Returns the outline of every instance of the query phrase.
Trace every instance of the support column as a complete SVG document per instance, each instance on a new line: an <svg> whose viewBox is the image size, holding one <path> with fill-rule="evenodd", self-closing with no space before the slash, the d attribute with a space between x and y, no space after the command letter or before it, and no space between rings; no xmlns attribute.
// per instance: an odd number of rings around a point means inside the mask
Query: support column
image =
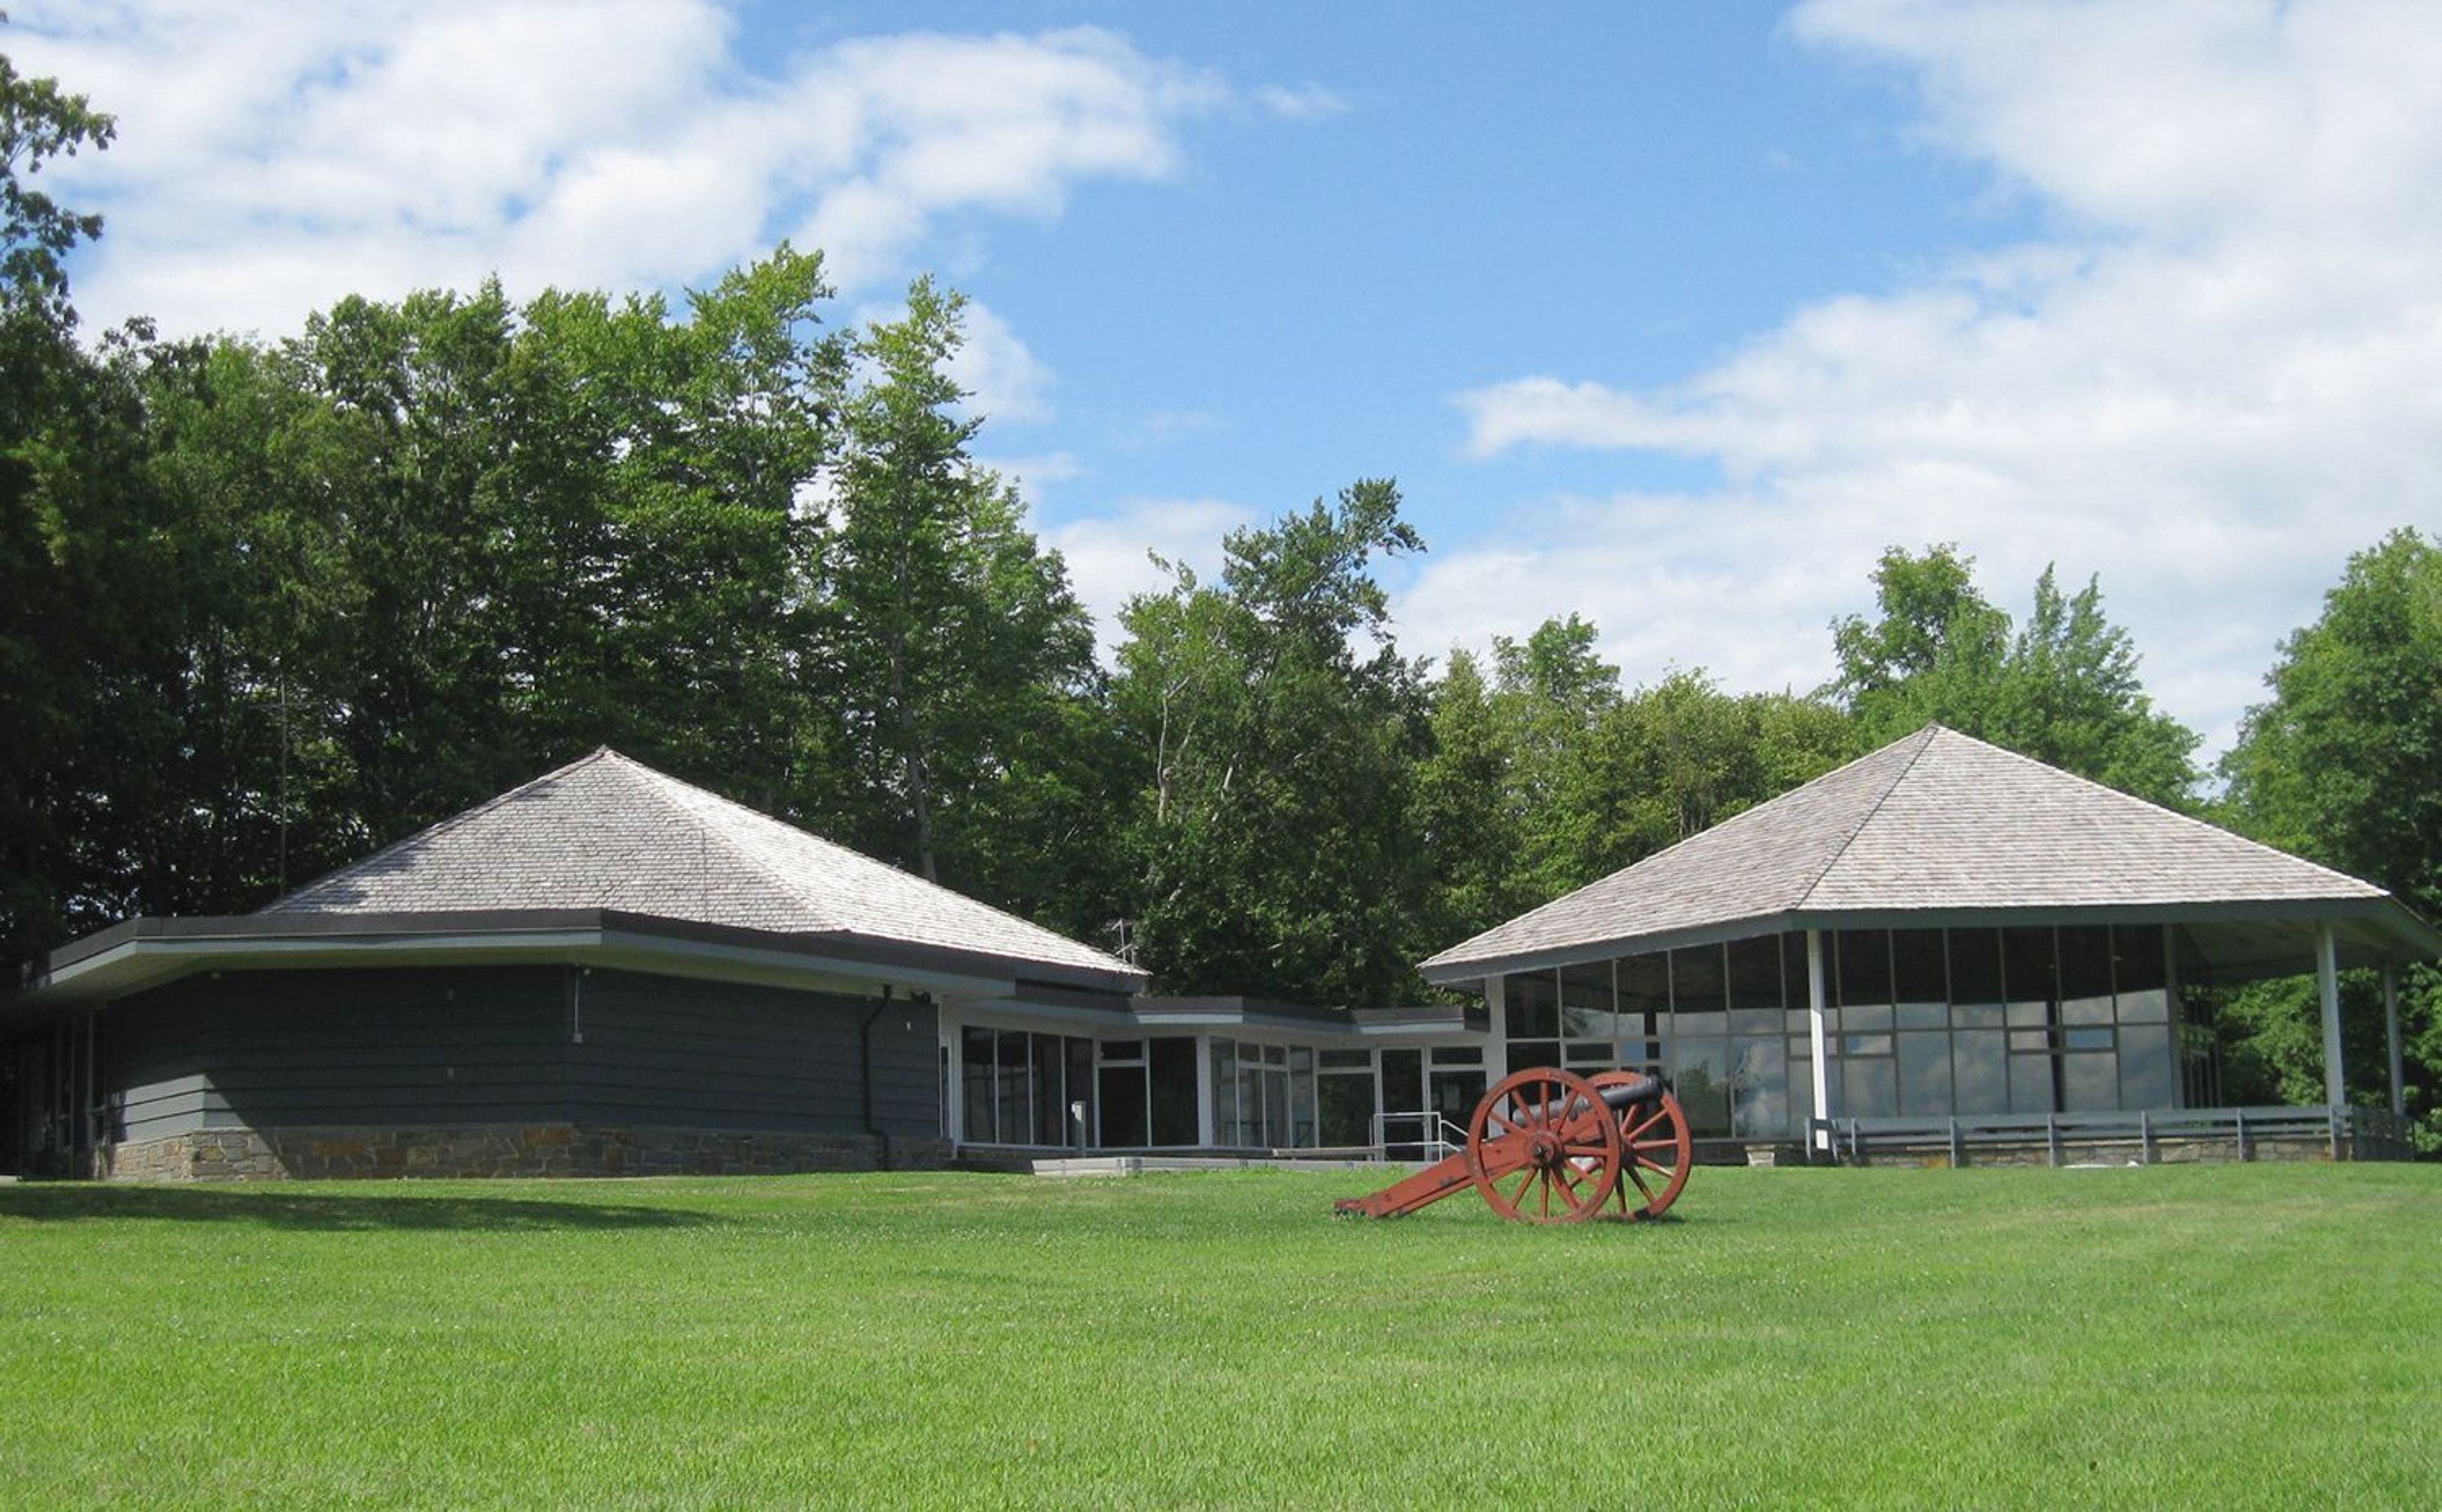
<svg viewBox="0 0 2442 1512"><path fill-rule="evenodd" d="M1814 1117L1828 1120L1832 1115L1828 1063L1827 1007L1821 931L1811 929L1807 931L1809 1019ZM1828 1134L1815 1140L1815 1148L1828 1148Z"/></svg>
<svg viewBox="0 0 2442 1512"><path fill-rule="evenodd" d="M2388 1058L2390 1106L2395 1117L2404 1117L2404 1071L2397 995L2396 967L2388 960L2383 964L2381 976Z"/></svg>
<svg viewBox="0 0 2442 1512"><path fill-rule="evenodd" d="M1197 1138L1199 1147L1208 1151L1216 1147L1216 1128L1213 1097L1213 1062L1211 1034L1199 1033L1195 1036L1196 1057L1196 1081ZM1150 1059L1150 1047L1148 1044L1148 1070Z"/></svg>
<svg viewBox="0 0 2442 1512"><path fill-rule="evenodd" d="M2338 1108L2346 1102L2342 1059L2342 1031L2337 976L2336 943L2334 932L2328 921L2317 925L2317 971L2321 1003L2327 1103Z"/></svg>
<svg viewBox="0 0 2442 1512"><path fill-rule="evenodd" d="M1485 1048L1485 1070L1487 1089L1508 1076L1506 1050L1505 975L1497 975L1487 978L1485 983L1488 1032L1488 1042Z"/></svg>

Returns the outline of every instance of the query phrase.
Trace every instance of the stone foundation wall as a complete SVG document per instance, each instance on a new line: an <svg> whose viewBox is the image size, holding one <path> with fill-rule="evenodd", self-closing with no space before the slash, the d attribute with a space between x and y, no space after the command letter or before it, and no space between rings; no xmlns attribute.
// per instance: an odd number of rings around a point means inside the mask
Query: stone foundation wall
<svg viewBox="0 0 2442 1512"><path fill-rule="evenodd" d="M519 1177L785 1174L877 1170L884 1164L881 1141L873 1137L567 1124L414 1127L391 1126L207 1130L112 1147L105 1154L100 1175L123 1181L189 1181L420 1177ZM950 1160L948 1141L892 1139L887 1163L895 1169L941 1168Z"/></svg>

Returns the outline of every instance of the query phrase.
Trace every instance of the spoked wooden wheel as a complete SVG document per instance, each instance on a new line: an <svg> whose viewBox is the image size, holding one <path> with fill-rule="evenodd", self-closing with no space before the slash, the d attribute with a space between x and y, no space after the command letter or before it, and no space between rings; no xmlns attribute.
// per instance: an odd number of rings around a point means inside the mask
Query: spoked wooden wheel
<svg viewBox="0 0 2442 1512"><path fill-rule="evenodd" d="M1468 1130L1467 1161L1476 1185L1492 1209L1506 1218L1540 1223L1577 1222L1597 1212L1620 1182L1624 1154L1620 1126L1590 1081L1559 1069L1539 1068L1515 1073L1495 1085L1474 1111Z"/></svg>
<svg viewBox="0 0 2442 1512"><path fill-rule="evenodd" d="M1692 1160L1692 1136L1676 1096L1666 1090L1653 1100L1631 1103L1617 1114L1624 1149L1624 1175L1615 1188L1619 1209L1623 1216L1636 1219L1657 1217L1670 1206L1685 1186ZM1596 1089L1647 1080L1633 1072L1608 1071L1591 1079Z"/></svg>

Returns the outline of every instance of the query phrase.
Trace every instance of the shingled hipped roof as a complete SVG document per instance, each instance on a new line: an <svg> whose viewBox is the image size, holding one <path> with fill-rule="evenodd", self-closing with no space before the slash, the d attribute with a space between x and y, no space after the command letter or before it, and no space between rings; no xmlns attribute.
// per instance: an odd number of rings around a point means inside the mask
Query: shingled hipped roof
<svg viewBox="0 0 2442 1512"><path fill-rule="evenodd" d="M1458 983L1500 972L1784 928L1829 927L1923 915L1929 921L2160 912L2166 917L2241 917L2286 908L2379 917L2415 951L2434 937L2378 887L1934 724L1613 874L1438 954L1422 966L1428 980Z"/></svg>
<svg viewBox="0 0 2442 1512"><path fill-rule="evenodd" d="M842 938L942 949L1140 980L1141 974L1115 957L665 774L604 748L308 884L269 904L256 917L515 913L574 909L600 909L776 935Z"/></svg>

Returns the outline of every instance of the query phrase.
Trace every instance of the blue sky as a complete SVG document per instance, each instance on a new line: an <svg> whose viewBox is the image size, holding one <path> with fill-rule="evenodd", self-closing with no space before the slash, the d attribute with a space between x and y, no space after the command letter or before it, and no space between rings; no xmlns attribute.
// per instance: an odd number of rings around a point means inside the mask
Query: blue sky
<svg viewBox="0 0 2442 1512"><path fill-rule="evenodd" d="M149 313L170 330L286 333L338 294L470 284L683 288L790 237L830 256L844 320L886 309L913 274L934 270L975 300L966 378L990 419L977 450L1024 481L1038 524L1103 614L1155 580L1146 551L1210 563L1222 533L1372 475L1396 476L1431 553L1389 569L1404 647L1435 655L1572 611L1593 618L1632 683L1701 666L1733 689L1811 687L1830 671L1830 618L1869 607L1868 571L1883 546L1956 540L2013 610L2049 562L2072 585L2097 573L2161 703L2223 745L2287 632L2311 618L2349 555L2397 525L2433 526L2442 424L2442 9L2410 0L1994 0L1531 6L717 5L710 0L268 6L201 0L17 0L0 46L120 116L120 143L57 174L110 228L74 271L90 323Z"/></svg>

